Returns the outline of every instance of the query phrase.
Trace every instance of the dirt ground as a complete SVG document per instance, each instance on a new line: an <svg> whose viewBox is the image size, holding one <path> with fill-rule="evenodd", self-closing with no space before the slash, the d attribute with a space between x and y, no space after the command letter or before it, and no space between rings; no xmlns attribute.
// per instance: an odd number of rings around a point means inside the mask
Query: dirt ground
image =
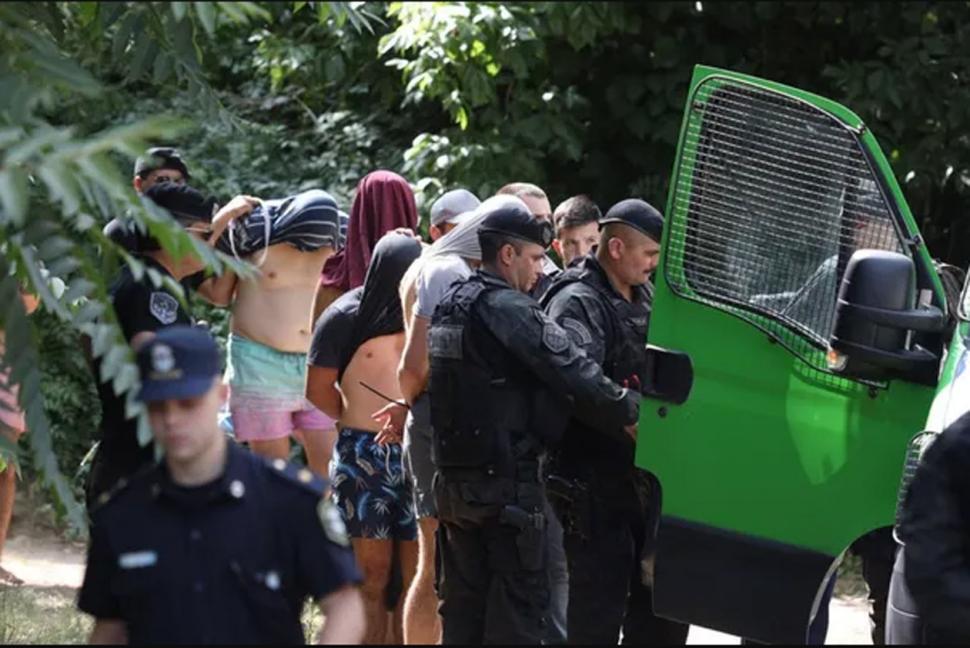
<svg viewBox="0 0 970 648"><path fill-rule="evenodd" d="M55 643L84 643L91 626L90 619L75 610L76 594L84 576L85 544L64 540L43 510L31 507L24 496L19 495L13 524L2 558L2 566L26 582L18 588L0 588L0 644ZM830 623L826 644L871 644L864 591L850 564L836 588L836 596L830 605ZM738 644L740 638L693 625L688 640L688 644Z"/></svg>

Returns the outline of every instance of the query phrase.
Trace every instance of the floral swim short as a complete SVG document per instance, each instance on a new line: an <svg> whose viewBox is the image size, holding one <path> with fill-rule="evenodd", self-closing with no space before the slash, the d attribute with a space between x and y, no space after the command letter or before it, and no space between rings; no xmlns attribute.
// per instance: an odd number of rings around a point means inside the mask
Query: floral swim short
<svg viewBox="0 0 970 648"><path fill-rule="evenodd" d="M330 467L330 478L333 498L343 517L349 536L355 538L416 540L417 526L410 483L403 472L400 444L378 445L375 441L376 433L343 427L339 433Z"/></svg>

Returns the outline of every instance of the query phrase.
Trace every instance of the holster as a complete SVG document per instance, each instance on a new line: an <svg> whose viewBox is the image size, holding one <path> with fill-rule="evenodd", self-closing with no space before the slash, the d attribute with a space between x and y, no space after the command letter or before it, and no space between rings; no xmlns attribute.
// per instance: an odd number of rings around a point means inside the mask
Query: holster
<svg viewBox="0 0 970 648"><path fill-rule="evenodd" d="M439 519L464 527L481 525L485 520L499 515L503 506L516 500L516 483L513 479L494 477L484 479L481 471L462 471L458 474L445 475L439 470L435 475L432 486ZM474 474L463 475L465 472Z"/></svg>
<svg viewBox="0 0 970 648"><path fill-rule="evenodd" d="M516 505L505 505L499 513L499 523L517 528L516 544L520 561L524 570L535 571L542 569L544 564L546 516L541 510L530 512Z"/></svg>

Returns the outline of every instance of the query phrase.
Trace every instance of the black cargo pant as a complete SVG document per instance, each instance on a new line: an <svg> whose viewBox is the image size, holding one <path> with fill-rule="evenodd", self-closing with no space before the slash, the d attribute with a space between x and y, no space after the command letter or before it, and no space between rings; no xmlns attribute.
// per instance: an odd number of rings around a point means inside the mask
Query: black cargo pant
<svg viewBox="0 0 970 648"><path fill-rule="evenodd" d="M499 512L474 519L474 493L455 489L443 492L438 483L435 489L439 521L437 539L439 613L442 619L442 644L540 644L544 638L549 595L544 499L541 486L534 484L516 484L516 504L494 506Z"/></svg>
<svg viewBox="0 0 970 648"><path fill-rule="evenodd" d="M690 626L654 615L652 590L642 583L640 563L647 531L647 517L643 511L610 509L595 497L590 508L587 534L565 525L564 544L569 566L569 600L567 616L567 639L570 644L617 644L622 629L622 644L670 645L685 644Z"/></svg>

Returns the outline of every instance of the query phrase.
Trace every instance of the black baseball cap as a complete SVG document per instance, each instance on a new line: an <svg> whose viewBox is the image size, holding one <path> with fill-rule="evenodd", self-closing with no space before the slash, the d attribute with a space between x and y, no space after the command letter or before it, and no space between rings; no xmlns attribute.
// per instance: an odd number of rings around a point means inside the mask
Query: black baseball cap
<svg viewBox="0 0 970 648"><path fill-rule="evenodd" d="M610 223L619 223L633 227L659 243L662 239L663 225L663 217L660 212L648 203L639 199L632 198L623 200L613 205L599 222L601 226Z"/></svg>
<svg viewBox="0 0 970 648"><path fill-rule="evenodd" d="M211 334L203 328L186 325L174 325L159 330L153 338L138 349L136 357L141 379L141 389L138 395L139 400L147 402L199 397L213 387L214 380L221 374L221 361L219 349Z"/></svg>
<svg viewBox="0 0 970 648"><path fill-rule="evenodd" d="M171 169L179 171L184 177L188 181L190 177L187 167L183 161L180 153L177 149L170 147L155 147L147 149L145 154L137 158L134 167L134 175L144 178L149 172L161 169Z"/></svg>
<svg viewBox="0 0 970 648"><path fill-rule="evenodd" d="M483 234L500 234L517 238L540 245L545 248L549 246L554 236L552 226L548 221L535 218L524 202L515 196L503 194L486 199L475 211L476 215L486 214L478 229L479 237Z"/></svg>
<svg viewBox="0 0 970 648"><path fill-rule="evenodd" d="M149 199L157 205L169 211L176 220L192 222L203 221L210 222L213 214L216 203L213 198L206 198L197 190L188 185L179 185L167 182L154 185L143 193L143 197Z"/></svg>

